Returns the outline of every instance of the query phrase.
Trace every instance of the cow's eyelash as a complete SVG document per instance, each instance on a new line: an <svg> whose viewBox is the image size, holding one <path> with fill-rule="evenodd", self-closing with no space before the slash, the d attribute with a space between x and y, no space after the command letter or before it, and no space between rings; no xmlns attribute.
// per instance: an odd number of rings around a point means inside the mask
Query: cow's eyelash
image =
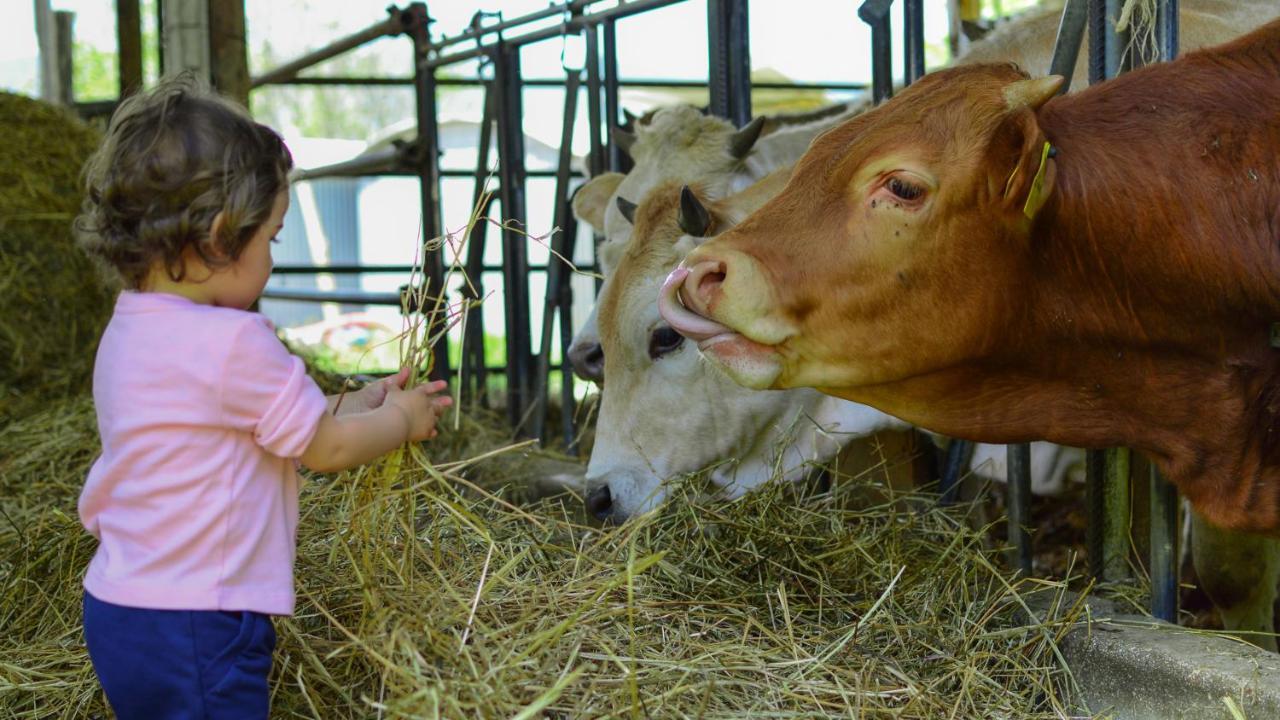
<svg viewBox="0 0 1280 720"><path fill-rule="evenodd" d="M899 177L893 177L888 180L885 186L891 193L900 199L908 202L917 200L923 196L925 192L925 187L906 181Z"/></svg>

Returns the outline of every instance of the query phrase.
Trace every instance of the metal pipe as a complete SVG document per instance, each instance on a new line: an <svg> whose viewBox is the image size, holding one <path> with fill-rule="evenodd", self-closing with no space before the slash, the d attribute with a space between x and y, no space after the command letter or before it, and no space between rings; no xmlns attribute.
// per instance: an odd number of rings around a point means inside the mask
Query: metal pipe
<svg viewBox="0 0 1280 720"><path fill-rule="evenodd" d="M391 273L407 273L414 272L417 268L412 265L341 265L296 265L276 266L272 269L273 274L287 275L310 274L336 274ZM502 272L502 265L483 264L480 268L480 272ZM547 271L548 266L539 264L535 265L531 264L528 268L530 273L538 273ZM578 268L584 271L592 271L596 269L593 265L579 263Z"/></svg>
<svg viewBox="0 0 1280 720"><path fill-rule="evenodd" d="M923 9L923 0L905 0L903 5L904 21L904 60L905 84L909 85L922 77L926 72Z"/></svg>
<svg viewBox="0 0 1280 720"><path fill-rule="evenodd" d="M141 88L143 83L143 61L140 0L116 0L117 24L117 39L119 67L118 97L125 98Z"/></svg>
<svg viewBox="0 0 1280 720"><path fill-rule="evenodd" d="M453 36L445 36L429 46L428 50L433 53L450 46L473 39L477 40L488 34L499 33L505 30L559 15L563 15L576 9L580 10L593 3L602 0L574 0L570 2L553 4L541 10L536 11L511 19L485 26L475 26L468 28Z"/></svg>
<svg viewBox="0 0 1280 720"><path fill-rule="evenodd" d="M611 20L603 24L605 102L608 166L609 170L617 172L628 172L632 165L631 158L624 153L613 140L612 134L607 131L616 126L621 126L621 115L617 61L616 24Z"/></svg>
<svg viewBox="0 0 1280 720"><path fill-rule="evenodd" d="M312 52L253 78L250 86L256 88L294 78L299 72L379 38L397 35L405 31L399 10L392 6L387 18Z"/></svg>
<svg viewBox="0 0 1280 720"><path fill-rule="evenodd" d="M504 37L500 43L515 48L572 33L595 24L608 23L636 14L687 1L685 0L636 0L603 11L513 37ZM493 53L499 43L481 44L475 48L421 61L433 67L437 67L454 64Z"/></svg>
<svg viewBox="0 0 1280 720"><path fill-rule="evenodd" d="M967 469L972 457L974 446L972 442L960 439L951 439L946 451L943 469L939 481L940 503L944 505L955 504L960 487L961 478Z"/></svg>
<svg viewBox="0 0 1280 720"><path fill-rule="evenodd" d="M392 147L345 161L309 169L297 169L290 173L290 183L321 178L392 174L393 170L405 170L403 154L399 148Z"/></svg>
<svg viewBox="0 0 1280 720"><path fill-rule="evenodd" d="M605 148L601 138L601 90L599 38L598 28L593 26L585 30L586 38L586 47L587 95L588 123L590 142L588 158L588 167L589 173L593 178L605 171Z"/></svg>
<svg viewBox="0 0 1280 720"><path fill-rule="evenodd" d="M1153 463L1150 475L1150 558L1152 589L1152 616L1172 622L1176 621L1178 606L1177 519L1179 506L1177 488L1163 479ZM1177 56L1179 43L1178 0L1159 0L1155 22L1156 36L1162 62L1172 61Z"/></svg>
<svg viewBox="0 0 1280 720"><path fill-rule="evenodd" d="M336 303L401 306L401 295L397 293L355 291L351 290L321 290L306 288L286 288L267 286L261 294L262 299L291 300L309 302Z"/></svg>
<svg viewBox="0 0 1280 720"><path fill-rule="evenodd" d="M1103 542L1102 565L1103 569L1102 578L1109 581L1123 579L1131 576L1128 559L1130 548L1129 530L1132 516L1131 503L1131 451L1127 448L1115 448L1105 451L1105 475L1102 528Z"/></svg>
<svg viewBox="0 0 1280 720"><path fill-rule="evenodd" d="M527 241L525 235L519 231L526 223L523 117L520 77L520 49L500 43L494 51L495 84L498 100L497 112L500 168L500 201L505 224L503 232L505 334L507 355L507 413L509 422L519 436L528 435L522 427L530 399L529 381L531 376Z"/></svg>
<svg viewBox="0 0 1280 720"><path fill-rule="evenodd" d="M858 8L858 15L861 20L870 26L872 38L873 102L879 103L892 97L892 62L891 53L892 49L891 28L889 12L892 6L892 0L867 0Z"/></svg>
<svg viewBox="0 0 1280 720"><path fill-rule="evenodd" d="M343 76L339 77L299 77L274 84L284 86L411 86L414 79L401 77L387 78L383 77ZM869 87L866 83L846 82L808 82L752 81L751 89L865 91ZM666 80L650 78L631 78L620 80L620 84L631 87L668 88L707 88L707 83L694 80ZM485 80L477 78L437 78L437 86L451 86L472 87L484 85ZM523 79L525 87L564 87L564 81L546 78Z"/></svg>
<svg viewBox="0 0 1280 720"><path fill-rule="evenodd" d="M497 95L494 80L486 82L480 133L477 150L472 199L473 216L480 219L469 230L465 271L467 281L461 291L468 300L475 301L484 299L483 260L487 242L489 212L494 198L491 190L487 190L485 185L490 176L489 160L493 139L492 127L496 113ZM461 367L462 391L487 407L487 380L485 364L485 344L483 310L469 314L463 340Z"/></svg>
<svg viewBox="0 0 1280 720"><path fill-rule="evenodd" d="M1106 0L1088 0L1088 19L1089 54L1088 58L1089 84L1095 84L1105 81L1108 77L1106 61L1107 33L1107 23Z"/></svg>
<svg viewBox="0 0 1280 720"><path fill-rule="evenodd" d="M428 284L428 294L439 298L440 307L447 307L447 290L445 286L444 249L442 245L435 245L442 234L441 230L438 165L439 156L435 75L435 70L415 61L415 104L418 136L413 146L417 151L415 159L419 178L423 274ZM404 10L388 9L413 44L415 60L424 58L430 42L429 25L432 21L423 2L412 2ZM446 380L450 377L448 342L447 337L432 347L433 362L430 378L434 380ZM441 329L447 318L438 316L429 331L433 334Z"/></svg>
<svg viewBox="0 0 1280 720"><path fill-rule="evenodd" d="M1150 568L1152 592L1151 609L1153 616L1171 622L1176 622L1178 601L1177 584L1177 557L1176 548L1178 505L1177 488L1162 478L1157 468L1152 464L1150 470Z"/></svg>
<svg viewBox="0 0 1280 720"><path fill-rule="evenodd" d="M556 312L564 296L563 286L568 284L569 277L563 263L556 258L572 258L573 238L564 231L566 217L571 215L569 204L569 167L573 161L572 148L573 131L576 118L580 71L573 70L568 72L568 82L566 88L558 164L559 172L556 184L553 217L553 226L561 230L552 237L539 348L535 372L536 390L533 401L539 404L534 414L531 434L545 445L548 439L546 423L549 412L549 381L553 335ZM567 348L562 348L562 357L567 357ZM565 412L571 412L571 408L565 408Z"/></svg>
<svg viewBox="0 0 1280 720"><path fill-rule="evenodd" d="M1116 31L1116 24L1120 15L1125 0L1106 0L1106 8L1105 57L1107 77L1112 78L1132 68L1132 55L1129 51L1131 33L1127 29L1123 32Z"/></svg>
<svg viewBox="0 0 1280 720"><path fill-rule="evenodd" d="M1104 541L1106 458L1105 452L1098 450L1086 450L1086 514L1087 518L1086 533L1086 550L1089 567L1089 574L1096 579L1104 579Z"/></svg>
<svg viewBox="0 0 1280 720"><path fill-rule="evenodd" d="M1015 565L1023 576L1029 576L1032 571L1032 540L1028 529L1031 525L1030 508L1030 446L1026 442L1008 445L1007 454L1008 485L1007 489L1008 519L1008 537L1013 546Z"/></svg>
<svg viewBox="0 0 1280 720"><path fill-rule="evenodd" d="M748 8L746 0L708 0L707 5L710 110L712 114L729 119L737 128L746 125L751 119L751 97Z"/></svg>
<svg viewBox="0 0 1280 720"><path fill-rule="evenodd" d="M1088 0L1067 0L1059 26L1048 74L1061 76L1065 79L1059 94L1065 94L1070 88L1082 43L1088 18Z"/></svg>

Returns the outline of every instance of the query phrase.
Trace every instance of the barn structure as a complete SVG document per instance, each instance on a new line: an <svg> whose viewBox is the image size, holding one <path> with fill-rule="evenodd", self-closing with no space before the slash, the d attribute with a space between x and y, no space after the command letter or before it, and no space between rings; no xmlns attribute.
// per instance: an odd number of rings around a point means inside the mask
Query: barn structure
<svg viewBox="0 0 1280 720"><path fill-rule="evenodd" d="M629 160L612 131L632 124L620 101L620 90L633 83L681 86L682 82L619 77L616 28L630 18L672 5L703 0L556 0L543 9L516 17L477 12L470 28L448 37L432 31L431 2L412 2L370 14L368 27L250 78L245 61L243 0L161 1L165 68L189 67L206 72L217 87L243 101L261 87L333 84L411 86L416 100L413 133L374 152L297 173L295 182L312 183L384 175L415 177L419 181L416 207L403 209L421 220L422 256L375 266L333 255L323 264L298 259L279 262L263 299L386 307L417 313L431 305L449 307L482 300L492 289L477 279L494 277L502 289L501 328L489 328L505 337L502 363L487 361L485 314L476 313L457 329L459 348L454 362L447 341L435 345L432 375L459 384L465 397L486 398L492 377L503 377L503 407L514 435L573 446L580 431L572 369L566 359L575 327L574 273L595 270L590 234L577 226L569 203L583 176L628 169ZM1099 581L1118 581L1131 573L1131 497L1148 501L1149 556L1140 563L1151 575L1150 615L1167 622L1177 619L1179 504L1174 489L1156 473L1132 474L1128 450L1090 451L1087 466L1089 568ZM709 47L708 111L743 127L753 118L752 90L785 88L788 84L753 82L750 77L749 0L705 0ZM804 87L864 92L880 102L895 91L894 56L900 53L903 85L925 74L924 0L867 0L855 3L857 16L870 27L871 86L849 83ZM1052 67L1028 70L1070 75L1086 32L1090 38L1089 82L1101 82L1133 66L1129 34L1114 31L1122 0L1066 0ZM447 85L482 88L484 113L467 131L477 133L474 170L442 169L442 133L436 92ZM532 85L564 88L562 135L553 167L530 171L522 96ZM400 77L316 77L306 71L330 59L386 36L412 44L414 62ZM1029 575L1035 521L1030 512L1029 449L1021 444L1009 448L1008 504L1013 565ZM437 240L450 231L442 222L441 181L451 176L472 179L473 218L501 217L501 223L475 222L468 225L466 253L452 253ZM552 226L546 261L530 263L527 183L532 176L554 179ZM142 85L140 20L138 0L118 0L121 94ZM565 57L563 78L526 80L521 69L521 48L568 38L582 42L582 57ZM1177 0L1157 0L1154 25L1161 61L1173 58L1178 48ZM935 461L944 503L964 466L968 443L955 441ZM397 291L370 291L344 279L380 273L414 273L414 286ZM570 148L580 103L586 103L590 148L585 167L577 167ZM484 71L477 77L460 77L451 69L479 58ZM323 274L337 279L324 287L290 282ZM460 271L474 282L450 285L450 271ZM1105 700L1122 704L1121 693L1095 690ZM901 35L891 32L891 14L901 12ZM531 290L533 276L543 277L541 296ZM541 307L537 328L531 321L533 307ZM556 258L582 259L574 268ZM89 113L110 110L105 106L81 108ZM436 314L434 322L450 322L449 314Z"/></svg>

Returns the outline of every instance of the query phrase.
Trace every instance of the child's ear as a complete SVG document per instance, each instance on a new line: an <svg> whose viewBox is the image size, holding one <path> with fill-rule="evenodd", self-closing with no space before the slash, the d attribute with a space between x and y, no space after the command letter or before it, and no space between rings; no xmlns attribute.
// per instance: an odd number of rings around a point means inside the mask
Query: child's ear
<svg viewBox="0 0 1280 720"><path fill-rule="evenodd" d="M223 211L219 211L211 222L208 234L201 242L200 255L219 260L230 260L229 255L223 249L227 244L223 235L226 230L226 219Z"/></svg>

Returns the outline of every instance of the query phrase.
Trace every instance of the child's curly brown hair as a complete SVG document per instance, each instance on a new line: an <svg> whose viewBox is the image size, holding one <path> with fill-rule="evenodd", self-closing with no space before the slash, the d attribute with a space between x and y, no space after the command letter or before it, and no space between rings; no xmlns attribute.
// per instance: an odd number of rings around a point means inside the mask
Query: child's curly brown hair
<svg viewBox="0 0 1280 720"><path fill-rule="evenodd" d="M287 175L292 166L292 156L277 132L252 120L244 109L211 91L188 74L164 81L154 89L126 99L113 115L102 145L87 162L83 175L87 197L74 226L84 249L116 272L127 288L139 289L158 262L173 281L185 279L184 252L188 247L210 268L217 269L235 261L247 243L270 215L277 193L287 189ZM218 237L210 236L214 220L221 213Z"/></svg>

